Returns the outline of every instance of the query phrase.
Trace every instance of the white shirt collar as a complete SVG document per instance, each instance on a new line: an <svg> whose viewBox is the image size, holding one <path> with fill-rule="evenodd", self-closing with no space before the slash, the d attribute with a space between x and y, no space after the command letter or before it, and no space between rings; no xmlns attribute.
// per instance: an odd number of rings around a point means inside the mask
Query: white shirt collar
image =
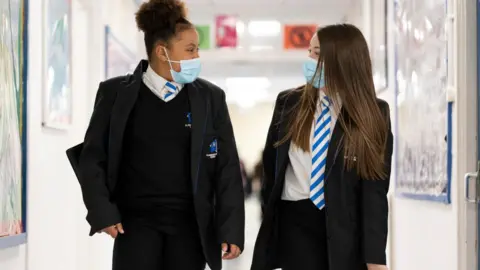
<svg viewBox="0 0 480 270"><path fill-rule="evenodd" d="M152 69L150 65L149 65L143 76L143 80L144 82L151 91L163 100L164 100L164 96L165 86L168 81L164 78L159 75ZM175 82L169 82L169 83L174 85L177 87L178 91L170 98L168 99L171 99L178 94L183 87L183 84L179 84Z"/></svg>

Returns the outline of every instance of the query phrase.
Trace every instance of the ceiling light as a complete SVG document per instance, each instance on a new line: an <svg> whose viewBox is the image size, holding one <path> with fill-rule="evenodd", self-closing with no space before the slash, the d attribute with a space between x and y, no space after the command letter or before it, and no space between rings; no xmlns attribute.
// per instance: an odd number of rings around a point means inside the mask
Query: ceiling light
<svg viewBox="0 0 480 270"><path fill-rule="evenodd" d="M248 31L252 36L257 37L266 37L277 36L280 34L281 30L281 24L279 21L273 20L271 21L250 21L248 24Z"/></svg>
<svg viewBox="0 0 480 270"><path fill-rule="evenodd" d="M236 29L237 33L239 36L243 35L243 34L245 31L245 23L241 21L237 21L236 24Z"/></svg>

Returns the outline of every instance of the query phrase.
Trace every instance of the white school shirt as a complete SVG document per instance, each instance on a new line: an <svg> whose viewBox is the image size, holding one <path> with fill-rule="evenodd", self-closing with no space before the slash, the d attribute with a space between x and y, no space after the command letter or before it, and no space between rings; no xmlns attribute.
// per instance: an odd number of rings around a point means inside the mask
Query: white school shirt
<svg viewBox="0 0 480 270"><path fill-rule="evenodd" d="M310 190L312 166L312 156L311 151L305 152L291 142L288 154L290 163L287 166L285 177L285 182L281 198L282 200L291 201L296 201L310 198ZM313 145L314 123L321 113L321 103L319 99L317 103L317 108L312 125L310 137L310 145ZM333 130L337 122L338 117L331 103L330 106L330 112L331 116L330 131L333 135ZM320 96L324 96L323 92Z"/></svg>
<svg viewBox="0 0 480 270"><path fill-rule="evenodd" d="M147 69L143 74L142 79L145 85L157 96L161 99L166 102L170 101L178 95L182 89L184 85L183 84L179 84L175 82L168 82L177 87L177 91L171 95L167 98L164 97L169 91L166 86L167 80L157 74L149 65Z"/></svg>

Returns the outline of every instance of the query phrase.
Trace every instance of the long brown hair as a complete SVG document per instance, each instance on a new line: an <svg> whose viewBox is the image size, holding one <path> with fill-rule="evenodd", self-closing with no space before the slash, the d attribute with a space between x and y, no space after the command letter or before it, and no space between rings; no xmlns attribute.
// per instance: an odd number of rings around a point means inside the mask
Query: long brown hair
<svg viewBox="0 0 480 270"><path fill-rule="evenodd" d="M319 28L316 35L320 45L320 53L315 76L319 76L324 68L325 80L325 91L331 100L334 109L339 116L338 121L344 131L345 136L342 141L345 158L345 166L348 170L355 169L360 176L365 179L383 179L386 175L384 164L384 157L389 126L389 112L382 112L378 105L373 79L371 61L367 43L360 30L355 26L348 24L338 24ZM301 99L288 114L289 120L289 127L285 137L280 139L277 146L289 140L302 150L310 152L310 135L320 89L315 89L309 81L305 86L296 91L301 91Z"/></svg>

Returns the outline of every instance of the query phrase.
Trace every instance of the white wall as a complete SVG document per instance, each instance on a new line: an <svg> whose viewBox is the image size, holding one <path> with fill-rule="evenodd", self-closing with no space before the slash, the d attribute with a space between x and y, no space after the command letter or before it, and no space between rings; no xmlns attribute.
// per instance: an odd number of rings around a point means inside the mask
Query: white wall
<svg viewBox="0 0 480 270"><path fill-rule="evenodd" d="M453 134L454 138L453 161L454 166L451 189L452 203L448 205L437 203L404 199L393 197L391 201L392 225L390 229L391 245L391 270L422 270L426 269L445 270L475 270L474 264L467 265L467 253L469 253L470 261L474 260L471 256L473 249L473 244L469 245L467 252L466 241L467 243L465 205L463 197L463 174L470 170L474 170L475 150L472 146L476 144L472 130L475 125L474 118L474 110L467 108L475 108L475 85L476 75L475 63L476 53L471 43L476 37L472 33L476 28L474 16L475 12L474 1L449 0L450 10L455 16L459 22L455 30L472 29L471 31L466 31L460 39L455 32L448 33L456 38L450 47L453 51L451 60L457 68L453 70L452 75L456 77L461 76L457 86L457 98L453 118L455 122ZM388 47L389 55L389 82L395 81L393 46L394 31L392 5L389 4L389 43ZM385 93L389 98L393 108L393 84L389 88L390 93ZM466 25L466 12L470 24ZM473 242L473 234L467 242ZM469 126L473 126L470 132L466 131ZM392 184L396 180L392 177ZM465 2L469 2L468 8ZM467 39L470 43L466 44Z"/></svg>
<svg viewBox="0 0 480 270"><path fill-rule="evenodd" d="M28 229L27 244L0 251L0 265L2 270L62 270L109 269L111 240L104 236L88 237L89 228L85 220L86 212L84 208L78 183L71 170L65 155L65 150L82 140L92 107L92 101L99 81L103 79L104 63L104 24L109 23L119 39L125 42L132 51L136 51L137 32L134 31L133 0L110 0L109 12L103 13L96 0L73 0L72 5L72 57L73 125L66 131L46 129L41 126L42 118L41 96L42 82L42 12L42 1L29 1L29 20L28 115L28 166L27 223Z"/></svg>

